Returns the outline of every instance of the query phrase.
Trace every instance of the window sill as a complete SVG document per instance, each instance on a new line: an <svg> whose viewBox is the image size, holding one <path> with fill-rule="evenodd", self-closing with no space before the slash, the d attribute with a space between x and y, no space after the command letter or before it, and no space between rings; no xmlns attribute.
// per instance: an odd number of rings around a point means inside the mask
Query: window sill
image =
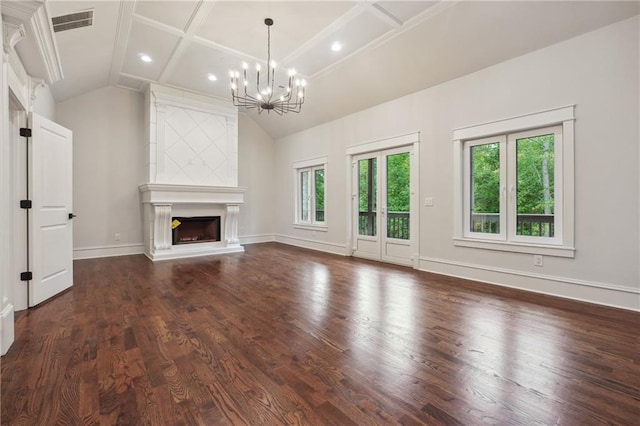
<svg viewBox="0 0 640 426"><path fill-rule="evenodd" d="M575 258L575 248L564 246L557 246L519 243L500 241L481 240L464 238L454 238L453 242L455 246L475 248L508 252L533 254L558 257Z"/></svg>
<svg viewBox="0 0 640 426"><path fill-rule="evenodd" d="M296 229L310 230L324 232L328 232L328 227L325 225L305 224L300 224L294 223L293 227Z"/></svg>

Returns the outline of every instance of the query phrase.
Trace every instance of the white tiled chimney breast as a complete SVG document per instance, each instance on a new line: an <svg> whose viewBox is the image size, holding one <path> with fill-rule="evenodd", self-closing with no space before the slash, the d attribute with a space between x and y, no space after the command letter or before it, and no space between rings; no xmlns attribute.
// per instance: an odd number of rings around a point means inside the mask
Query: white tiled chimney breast
<svg viewBox="0 0 640 426"><path fill-rule="evenodd" d="M150 85L147 100L150 109L149 120L149 183L220 186L237 186L237 110L233 107L228 107L206 102L196 95L190 95L156 85Z"/></svg>
<svg viewBox="0 0 640 426"><path fill-rule="evenodd" d="M237 237L239 205L243 203L245 188L237 186L238 167L237 109L228 103L158 85L150 84L146 94L146 151L148 155L145 167L147 183L140 186L145 218L145 253L153 260L243 251ZM171 217L176 215L206 215L216 213L221 216L223 234L220 242L196 244L187 247L171 245Z"/></svg>

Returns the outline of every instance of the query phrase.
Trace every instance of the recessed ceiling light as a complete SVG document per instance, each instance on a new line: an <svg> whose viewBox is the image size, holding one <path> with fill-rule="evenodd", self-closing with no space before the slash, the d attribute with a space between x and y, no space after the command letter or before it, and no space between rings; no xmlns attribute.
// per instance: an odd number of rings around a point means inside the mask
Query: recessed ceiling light
<svg viewBox="0 0 640 426"><path fill-rule="evenodd" d="M152 58L149 55L142 53L139 56L141 61L149 63L150 62L152 62Z"/></svg>
<svg viewBox="0 0 640 426"><path fill-rule="evenodd" d="M331 50L335 52L337 52L341 50L343 46L341 42L335 41L331 46Z"/></svg>
<svg viewBox="0 0 640 426"><path fill-rule="evenodd" d="M208 79L211 81L217 81L217 77L214 74L210 73L208 75Z"/></svg>

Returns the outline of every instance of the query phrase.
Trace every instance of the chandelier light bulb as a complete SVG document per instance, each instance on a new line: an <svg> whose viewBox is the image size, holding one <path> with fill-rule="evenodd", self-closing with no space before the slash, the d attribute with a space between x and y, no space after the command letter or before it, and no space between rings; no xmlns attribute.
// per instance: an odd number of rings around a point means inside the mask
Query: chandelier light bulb
<svg viewBox="0 0 640 426"><path fill-rule="evenodd" d="M299 76L294 68L286 69L288 76L287 80L281 81L276 74L277 62L271 58L271 28L274 22L272 18L265 18L264 23L267 27L267 51L266 61L251 62L245 61L240 61L241 69L229 71L233 106L245 108L248 110L255 109L259 115L266 110L268 113L273 112L280 115L291 112L299 113L304 102L306 81ZM260 74L263 66L266 68L262 79ZM282 69L280 77L285 78L285 68ZM238 90L238 86L245 86L243 91ZM251 85L251 94L248 92ZM255 71L252 70L255 65Z"/></svg>

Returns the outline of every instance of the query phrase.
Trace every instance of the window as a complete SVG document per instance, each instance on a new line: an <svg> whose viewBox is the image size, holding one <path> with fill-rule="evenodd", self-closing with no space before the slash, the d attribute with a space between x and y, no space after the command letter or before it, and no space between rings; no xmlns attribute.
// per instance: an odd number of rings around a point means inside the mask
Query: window
<svg viewBox="0 0 640 426"><path fill-rule="evenodd" d="M296 173L296 224L307 226L325 226L325 160L324 164L306 165L312 162L306 162L298 163L294 166ZM297 167L301 165L305 167Z"/></svg>
<svg viewBox="0 0 640 426"><path fill-rule="evenodd" d="M559 109L454 131L456 147L459 181L455 184L459 191L456 196L459 223L454 240L457 245L500 250L573 257L573 107ZM492 132L497 135L487 137L483 135ZM553 124L535 127L531 124Z"/></svg>
<svg viewBox="0 0 640 426"><path fill-rule="evenodd" d="M557 244L561 243L561 219L555 215L557 201L561 201L561 191L556 191L555 177L561 177L561 170L555 170L554 148L561 145L562 137L562 127L538 129L516 134L510 134L464 142L465 196L465 236L475 238Z"/></svg>

